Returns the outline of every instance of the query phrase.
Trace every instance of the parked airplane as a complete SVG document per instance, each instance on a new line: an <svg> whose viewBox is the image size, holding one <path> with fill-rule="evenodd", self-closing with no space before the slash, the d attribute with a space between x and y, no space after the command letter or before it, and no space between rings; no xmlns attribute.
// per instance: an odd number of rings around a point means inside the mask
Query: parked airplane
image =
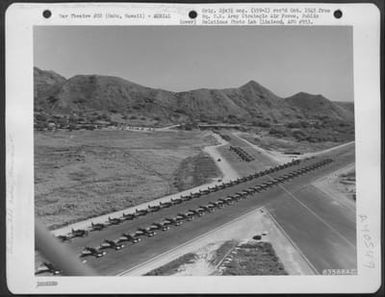
<svg viewBox="0 0 385 297"><path fill-rule="evenodd" d="M134 236L131 235L127 233L122 233L120 238L118 239L118 243L122 242L126 242L126 241L134 243L136 243L142 240L141 239L141 238Z"/></svg>
<svg viewBox="0 0 385 297"><path fill-rule="evenodd" d="M91 230L95 231L99 231L105 228L106 226L104 224L100 223L95 223L91 222Z"/></svg>
<svg viewBox="0 0 385 297"><path fill-rule="evenodd" d="M120 218L114 218L108 217L108 222L113 225L117 225L121 223L122 222Z"/></svg>
<svg viewBox="0 0 385 297"><path fill-rule="evenodd" d="M113 249L118 250L122 249L124 246L124 244L115 242L116 241L108 240L104 240L104 241L100 246L99 248L100 250L109 248Z"/></svg>

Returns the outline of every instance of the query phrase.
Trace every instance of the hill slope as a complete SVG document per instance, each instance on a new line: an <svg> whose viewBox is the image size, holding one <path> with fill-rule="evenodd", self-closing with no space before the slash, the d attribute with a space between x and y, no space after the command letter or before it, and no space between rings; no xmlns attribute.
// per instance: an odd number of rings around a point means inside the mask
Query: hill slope
<svg viewBox="0 0 385 297"><path fill-rule="evenodd" d="M58 74L52 71L44 71L34 66L34 93L35 105L47 108L52 104L49 98L57 93L66 81L66 79Z"/></svg>
<svg viewBox="0 0 385 297"><path fill-rule="evenodd" d="M218 89L201 89L182 92L174 92L146 87L117 77L94 75L77 75L67 80L54 72L43 71L35 67L34 71L35 81L35 110L41 110L56 114L87 113L110 113L119 114L127 118L132 117L145 117L156 118L163 122L172 123L194 120L242 122L249 122L257 120L265 121L284 122L300 119L318 119L324 117L334 120L352 121L353 113L351 109L330 101L323 96L300 93L286 99L277 96L272 92L253 80L238 88Z"/></svg>
<svg viewBox="0 0 385 297"><path fill-rule="evenodd" d="M303 113L306 118L315 118L325 116L327 115L332 118L343 120L353 120L353 115L352 111L342 105L337 104L327 99L321 95L313 95L301 92L287 98L286 101L292 106L296 106Z"/></svg>

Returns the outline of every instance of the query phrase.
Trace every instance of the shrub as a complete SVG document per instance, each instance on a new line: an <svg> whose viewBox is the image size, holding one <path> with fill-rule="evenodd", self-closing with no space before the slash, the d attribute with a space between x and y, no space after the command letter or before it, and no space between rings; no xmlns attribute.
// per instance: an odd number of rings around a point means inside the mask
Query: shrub
<svg viewBox="0 0 385 297"><path fill-rule="evenodd" d="M287 124L287 127L292 129L293 128L301 128L302 126L300 122L291 122Z"/></svg>
<svg viewBox="0 0 385 297"><path fill-rule="evenodd" d="M288 135L286 130L282 128L273 127L269 130L269 134L277 136L286 136Z"/></svg>
<svg viewBox="0 0 385 297"><path fill-rule="evenodd" d="M296 130L292 132L292 135L296 140L301 141L306 139L310 136L304 131L300 130Z"/></svg>
<svg viewBox="0 0 385 297"><path fill-rule="evenodd" d="M269 122L265 121L260 121L258 126L264 128L270 128L271 126L271 124Z"/></svg>
<svg viewBox="0 0 385 297"><path fill-rule="evenodd" d="M51 96L48 98L47 97L47 101L51 104L53 104L58 101L58 98Z"/></svg>
<svg viewBox="0 0 385 297"><path fill-rule="evenodd" d="M78 104L80 104L85 103L85 99L81 98L80 98L73 100L73 103Z"/></svg>
<svg viewBox="0 0 385 297"><path fill-rule="evenodd" d="M48 116L47 116L43 114L36 114L35 116L36 120L41 121L46 121L48 120Z"/></svg>

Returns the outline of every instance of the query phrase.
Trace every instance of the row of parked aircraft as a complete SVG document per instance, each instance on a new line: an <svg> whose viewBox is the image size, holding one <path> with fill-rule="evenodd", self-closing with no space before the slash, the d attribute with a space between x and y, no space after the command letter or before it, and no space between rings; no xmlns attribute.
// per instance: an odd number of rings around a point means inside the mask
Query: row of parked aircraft
<svg viewBox="0 0 385 297"><path fill-rule="evenodd" d="M106 253L106 249L120 250L125 247L126 243L136 244L142 240L142 237L152 237L156 235L158 231L168 231L172 226L176 227L181 225L185 222L190 221L197 217L200 217L206 214L222 208L228 205L231 205L242 199L249 198L253 194L263 191L280 183L283 183L299 175L301 175L325 165L333 161L332 159L326 159L308 166L300 168L261 184L245 189L234 194L214 201L212 201L205 205L202 205L195 209L191 209L184 213L178 213L174 218L164 218L162 221L153 223L149 226L145 228L138 228L135 233L131 234L127 233L122 233L120 237L116 240L106 240L97 247L85 247L80 254L81 259L89 256L93 256L97 258L103 257ZM86 230L80 230L73 230L73 234L77 236L86 236ZM109 218L109 222L112 224L120 224L122 219L120 218ZM52 265L50 266L45 266L45 269L49 269L53 274L57 272ZM193 194L190 194L191 198L193 198ZM98 224L94 224L94 229L96 226ZM243 179L239 179L240 183Z"/></svg>
<svg viewBox="0 0 385 297"><path fill-rule="evenodd" d="M200 217L207 213L210 213L227 205L230 205L242 199L248 198L252 194L266 190L271 187L284 182L297 176L302 175L310 171L318 168L331 162L331 159L326 159L315 164L292 171L286 174L256 186L247 188L232 195L210 202L206 205L202 205L195 209L191 209L184 213L179 213L173 218L166 218L160 222L155 222L146 228L138 228L134 234L123 233L120 238L114 241L106 240L96 249L86 247L81 255L82 257L90 255L100 257L104 255L102 249L110 248L118 250L124 247L123 242L129 242L133 244L140 242L142 236L151 237L155 236L157 231L165 231L169 230L171 226L180 226L185 222L193 220L196 217ZM91 249L93 252L89 253Z"/></svg>
<svg viewBox="0 0 385 297"><path fill-rule="evenodd" d="M230 145L229 150L234 152L235 153L240 157L242 161L250 162L254 160L255 160L255 158L243 149L241 147L237 147L231 146Z"/></svg>
<svg viewBox="0 0 385 297"><path fill-rule="evenodd" d="M141 216L147 215L149 213L158 211L164 208L167 208L190 200L196 198L236 185L242 183L276 172L283 169L294 165L298 165L301 161L298 159L289 162L266 169L250 175L223 183L194 193L190 193L189 195L182 195L178 198L172 199L166 202L161 202L156 205L149 205L147 209L136 209L134 213L123 213L121 217L116 217L114 218L108 217L108 221L105 223L92 223L88 230L84 229L72 229L70 234L66 235L60 235L56 237L62 241L66 241L78 237L82 237L87 236L89 231L98 231L102 230L110 225L116 225L128 220L132 220Z"/></svg>

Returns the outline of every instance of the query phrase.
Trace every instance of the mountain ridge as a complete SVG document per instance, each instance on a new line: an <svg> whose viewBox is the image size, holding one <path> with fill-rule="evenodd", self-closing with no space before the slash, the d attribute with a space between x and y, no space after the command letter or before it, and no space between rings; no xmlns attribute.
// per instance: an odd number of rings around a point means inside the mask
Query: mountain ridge
<svg viewBox="0 0 385 297"><path fill-rule="evenodd" d="M52 71L44 71L34 66L34 88L35 110L61 114L68 114L79 112L117 113L127 117L137 116L158 118L168 122L183 122L188 120L249 122L262 120L276 122L286 122L301 119L308 119L313 120L327 118L345 121L350 121L354 118L353 109L346 104L337 104L321 95L314 95L303 92L299 92L292 96L285 98L280 97L254 80L251 80L237 88L215 89L204 88L187 91L175 92L147 87L115 76L91 75L76 75L67 79Z"/></svg>

